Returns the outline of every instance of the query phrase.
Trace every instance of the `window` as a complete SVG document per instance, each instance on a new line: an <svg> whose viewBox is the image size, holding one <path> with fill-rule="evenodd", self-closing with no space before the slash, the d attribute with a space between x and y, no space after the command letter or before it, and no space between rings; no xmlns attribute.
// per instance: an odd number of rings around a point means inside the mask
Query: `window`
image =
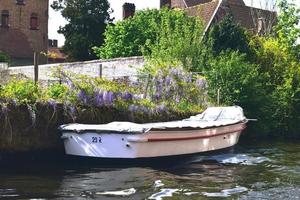
<svg viewBox="0 0 300 200"><path fill-rule="evenodd" d="M38 30L38 15L36 13L32 13L30 19L30 29L33 30Z"/></svg>
<svg viewBox="0 0 300 200"><path fill-rule="evenodd" d="M4 27L8 28L9 26L9 11L5 10L3 10L1 14L1 27Z"/></svg>
<svg viewBox="0 0 300 200"><path fill-rule="evenodd" d="M24 0L16 0L16 4L19 5L25 5L25 4Z"/></svg>

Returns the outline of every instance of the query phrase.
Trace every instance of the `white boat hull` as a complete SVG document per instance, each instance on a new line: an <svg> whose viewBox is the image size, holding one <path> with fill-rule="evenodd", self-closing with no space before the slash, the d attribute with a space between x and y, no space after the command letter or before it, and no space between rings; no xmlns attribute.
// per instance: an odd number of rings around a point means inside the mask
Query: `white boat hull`
<svg viewBox="0 0 300 200"><path fill-rule="evenodd" d="M213 151L233 146L238 142L240 134L246 126L244 122L231 125L201 129L183 129L151 130L147 133L139 134L109 133L99 133L92 131L88 131L81 133L72 132L72 131L63 132L62 138L64 139L65 152L69 155L105 158L146 158L190 154Z"/></svg>

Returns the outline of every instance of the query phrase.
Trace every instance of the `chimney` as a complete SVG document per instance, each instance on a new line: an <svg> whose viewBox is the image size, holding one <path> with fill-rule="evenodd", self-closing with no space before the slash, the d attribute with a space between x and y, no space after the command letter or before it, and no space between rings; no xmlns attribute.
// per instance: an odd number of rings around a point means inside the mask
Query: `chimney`
<svg viewBox="0 0 300 200"><path fill-rule="evenodd" d="M54 39L53 42L53 47L58 47L58 40Z"/></svg>
<svg viewBox="0 0 300 200"><path fill-rule="evenodd" d="M132 3L124 3L123 6L123 19L125 19L134 15L135 13L135 5Z"/></svg>
<svg viewBox="0 0 300 200"><path fill-rule="evenodd" d="M48 47L53 47L53 43L51 39L48 39Z"/></svg>
<svg viewBox="0 0 300 200"><path fill-rule="evenodd" d="M160 0L160 8L167 7L167 8L171 8L171 0Z"/></svg>

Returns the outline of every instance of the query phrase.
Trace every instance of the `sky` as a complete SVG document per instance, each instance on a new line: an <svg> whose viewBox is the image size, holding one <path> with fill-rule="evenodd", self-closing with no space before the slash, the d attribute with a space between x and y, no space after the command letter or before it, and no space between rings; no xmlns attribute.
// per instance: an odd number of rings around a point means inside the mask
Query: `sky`
<svg viewBox="0 0 300 200"><path fill-rule="evenodd" d="M122 19L122 5L126 2L135 4L137 10L149 8L159 8L159 0L108 0L114 12L112 13L112 17L114 17L116 21ZM50 6L49 11L49 39L57 39L59 44L57 45L62 46L65 40L63 35L56 33L60 26L64 26L62 25L66 24L66 20L60 15L60 12L58 12L54 11ZM276 1L274 0L244 0L245 3L249 6L251 6L261 8L265 8L267 7L269 9L273 7L271 3ZM294 3L300 7L300 0L294 0ZM50 5L52 4L53 0L50 0Z"/></svg>

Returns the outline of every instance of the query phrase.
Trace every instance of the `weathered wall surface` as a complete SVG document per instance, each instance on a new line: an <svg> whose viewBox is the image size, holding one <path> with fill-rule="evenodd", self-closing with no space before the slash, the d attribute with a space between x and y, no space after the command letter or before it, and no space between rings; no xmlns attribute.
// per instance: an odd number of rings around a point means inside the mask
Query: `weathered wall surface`
<svg viewBox="0 0 300 200"><path fill-rule="evenodd" d="M43 81L52 80L56 80L51 75L54 69L61 66L63 70L69 71L73 73L91 76L95 77L99 76L100 72L100 65L102 65L102 76L107 78L127 76L131 76L136 74L137 70L143 66L145 62L143 57L131 57L127 58L121 58L105 60L97 60L81 62L67 63L54 64L40 65L39 68L39 80L45 80ZM8 71L11 75L16 74L23 74L28 77L34 79L34 66L23 66L21 67L9 67Z"/></svg>
<svg viewBox="0 0 300 200"><path fill-rule="evenodd" d="M72 107L75 111L70 113L71 108L66 105L58 104L55 106L45 103L37 103L33 106L25 105L16 105L13 103L6 105L0 105L0 156L1 158L1 153L6 152L18 153L23 152L52 150L54 152L61 151L61 156L63 153L63 140L60 138L61 134L58 129L59 125L70 123L101 124L108 123L114 121L130 121L140 123L160 121L167 121L183 119L195 114L196 113L180 113L171 111L158 113L147 114L138 111L134 112L126 110L122 110L111 107L101 107L77 105L76 107Z"/></svg>
<svg viewBox="0 0 300 200"><path fill-rule="evenodd" d="M6 63L1 63L0 61L0 71L3 70L7 70L8 68L8 64Z"/></svg>

